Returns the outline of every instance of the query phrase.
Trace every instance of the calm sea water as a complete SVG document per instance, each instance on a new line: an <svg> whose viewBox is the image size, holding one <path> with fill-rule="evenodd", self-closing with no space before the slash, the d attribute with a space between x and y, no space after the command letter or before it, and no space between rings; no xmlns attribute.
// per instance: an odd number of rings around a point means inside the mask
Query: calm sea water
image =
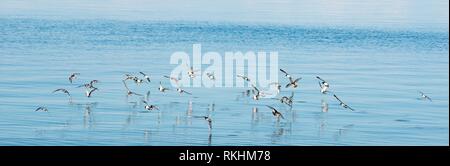
<svg viewBox="0 0 450 166"><path fill-rule="evenodd" d="M81 18L59 19L36 18L29 16L11 17L9 12L0 18L0 145L449 145L449 39L448 28L389 28L365 26L315 26L311 24L277 25L273 23L242 23L195 21L155 21L108 19L85 19ZM256 101L240 95L247 88L186 88L193 96L180 96L174 92L164 94L157 91L159 80L169 87L169 82L161 77L170 73L176 65L170 65L170 55L177 50L192 53L192 44L202 44L202 52L215 51L221 53L228 51L279 51L279 67L287 69L292 75L302 77L301 86L294 90L296 102L291 110L275 100L267 99ZM146 112L137 97L126 97L121 80L126 72L137 74L140 70L149 73L152 79L151 83L138 86L130 84L131 89L141 93L151 90L150 101L160 107L160 111ZM315 75L321 76L331 84L331 88L339 97L357 111L344 110L331 95L321 95ZM75 87L93 79L99 79L99 91L90 98L85 97L83 88ZM277 121L265 105L272 105L284 114L286 119ZM72 94L74 103L69 103L65 95L51 92L58 88L67 88ZM210 115L213 120L213 129L209 133L207 121L196 116ZM69 83L68 77L73 72L82 73L73 85ZM417 99L421 96L418 91L423 91L432 98L432 102ZM46 106L49 112L34 112L38 106ZM289 95L292 90L282 89L281 95ZM328 106L327 112L323 112L323 104ZM286 83L285 79L280 75L280 81ZM18 7L9 7L10 11ZM251 112L256 107L258 112Z"/></svg>

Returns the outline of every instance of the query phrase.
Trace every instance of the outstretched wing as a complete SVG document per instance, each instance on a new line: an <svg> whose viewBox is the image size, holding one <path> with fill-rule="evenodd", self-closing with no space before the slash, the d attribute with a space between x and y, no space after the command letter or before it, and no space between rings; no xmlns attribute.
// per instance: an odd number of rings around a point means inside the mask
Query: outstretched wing
<svg viewBox="0 0 450 166"><path fill-rule="evenodd" d="M125 87L129 92L130 90L127 85L125 81L124 80L122 81Z"/></svg>
<svg viewBox="0 0 450 166"><path fill-rule="evenodd" d="M257 88L252 84L251 86L259 93L260 93L259 89Z"/></svg>
<svg viewBox="0 0 450 166"><path fill-rule="evenodd" d="M276 109L274 107L267 105L266 106L271 109L276 111Z"/></svg>
<svg viewBox="0 0 450 166"><path fill-rule="evenodd" d="M324 82L327 82L325 80L318 76L316 76L316 78Z"/></svg>
<svg viewBox="0 0 450 166"><path fill-rule="evenodd" d="M339 102L343 103L334 93L333 95Z"/></svg>
<svg viewBox="0 0 450 166"><path fill-rule="evenodd" d="M285 119L283 115L279 112L278 112L281 118L284 119Z"/></svg>
<svg viewBox="0 0 450 166"><path fill-rule="evenodd" d="M147 105L148 105L147 101L143 100L141 101L146 104Z"/></svg>
<svg viewBox="0 0 450 166"><path fill-rule="evenodd" d="M288 76L289 75L285 70L281 69L280 70L281 72L285 74L285 76Z"/></svg>
<svg viewBox="0 0 450 166"><path fill-rule="evenodd" d="M292 82L295 82L293 83L297 82L303 78L300 78L302 77L298 78Z"/></svg>

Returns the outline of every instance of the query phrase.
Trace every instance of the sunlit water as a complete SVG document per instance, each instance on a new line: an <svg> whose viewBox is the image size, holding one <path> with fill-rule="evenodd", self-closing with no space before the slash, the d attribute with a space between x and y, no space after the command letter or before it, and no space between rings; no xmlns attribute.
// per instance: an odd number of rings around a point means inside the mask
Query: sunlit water
<svg viewBox="0 0 450 166"><path fill-rule="evenodd" d="M191 21L155 21L100 19L56 19L11 17L2 15L0 26L0 145L449 145L449 92L448 29L405 28L401 29L342 26L282 25L257 23L247 24L243 23ZM221 53L228 51L279 51L279 67L286 69L295 77L303 77L300 87L294 90L296 102L292 109L272 99L253 100L240 94L248 88L185 88L194 94L179 96L176 92L160 93L157 88L160 80L166 86L170 86L168 80L161 77L170 73L176 65L170 65L170 55L177 51L185 51L192 54L192 44L202 44L202 52L215 51ZM161 110L147 112L137 96L127 97L121 81L126 73L138 74L139 70L148 73L153 81L149 84L136 85L129 82L130 88L139 93L145 94L149 89L151 103L158 105ZM326 79L331 85L331 90L357 111L352 112L341 107L331 94L324 95L319 92L316 75ZM85 97L83 88L75 87L94 79L100 80L99 91L90 98ZM265 105L272 105L285 115L285 119L277 121ZM72 94L74 102L70 103L64 94L51 92L58 88L67 88ZM213 129L209 131L207 121L196 116L211 115ZM82 73L72 84L68 82L68 75L73 72ZM423 91L432 98L432 102L420 99L419 91ZM34 112L38 106L46 106L49 112ZM283 89L280 95L289 95L293 89ZM288 81L280 75L280 80L284 85ZM323 105L328 105L328 110L324 112ZM256 107L258 112L251 112Z"/></svg>

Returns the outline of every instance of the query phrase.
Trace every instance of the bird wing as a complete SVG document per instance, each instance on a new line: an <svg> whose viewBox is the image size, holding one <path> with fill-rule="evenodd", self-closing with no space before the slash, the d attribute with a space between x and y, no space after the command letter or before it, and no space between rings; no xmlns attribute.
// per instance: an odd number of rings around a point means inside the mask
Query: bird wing
<svg viewBox="0 0 450 166"><path fill-rule="evenodd" d="M287 72L282 69L279 70L287 76L288 75L289 75Z"/></svg>
<svg viewBox="0 0 450 166"><path fill-rule="evenodd" d="M125 81L122 81L125 87L129 92L130 90L127 85Z"/></svg>
<svg viewBox="0 0 450 166"><path fill-rule="evenodd" d="M322 90L323 86L322 84L319 80L318 82L319 86Z"/></svg>
<svg viewBox="0 0 450 166"><path fill-rule="evenodd" d="M91 80L90 82L90 86L91 85L95 83L98 83L100 81L96 80Z"/></svg>
<svg viewBox="0 0 450 166"><path fill-rule="evenodd" d="M318 76L316 76L316 78L324 82L327 82L325 80Z"/></svg>
<svg viewBox="0 0 450 166"><path fill-rule="evenodd" d="M92 96L90 95L95 91L99 89L95 88L90 91L88 96Z"/></svg>
<svg viewBox="0 0 450 166"><path fill-rule="evenodd" d="M277 111L282 119L285 119L283 115L279 112Z"/></svg>
<svg viewBox="0 0 450 166"><path fill-rule="evenodd" d="M292 83L288 83L285 87L286 88L290 88L288 87L292 86Z"/></svg>
<svg viewBox="0 0 450 166"><path fill-rule="evenodd" d="M334 93L333 95L339 102L343 103Z"/></svg>
<svg viewBox="0 0 450 166"><path fill-rule="evenodd" d="M143 100L141 101L146 104L147 105L148 105L147 101Z"/></svg>
<svg viewBox="0 0 450 166"><path fill-rule="evenodd" d="M134 92L130 92L133 94L139 96L144 96L142 95Z"/></svg>
<svg viewBox="0 0 450 166"><path fill-rule="evenodd" d="M354 109L347 105L347 108L351 110L352 111L356 111Z"/></svg>
<svg viewBox="0 0 450 166"><path fill-rule="evenodd" d="M252 84L251 86L259 93L260 93L259 89L257 88Z"/></svg>
<svg viewBox="0 0 450 166"><path fill-rule="evenodd" d="M266 104L267 107L276 111L276 109L274 107L267 105Z"/></svg>

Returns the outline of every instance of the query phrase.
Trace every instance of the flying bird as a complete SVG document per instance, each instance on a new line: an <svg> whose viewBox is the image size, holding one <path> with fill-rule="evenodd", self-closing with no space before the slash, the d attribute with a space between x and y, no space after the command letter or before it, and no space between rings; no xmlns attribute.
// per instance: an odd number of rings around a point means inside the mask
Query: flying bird
<svg viewBox="0 0 450 166"><path fill-rule="evenodd" d="M253 94L254 94L252 98L255 100L259 100L262 95L263 95L261 91L252 84L251 86L253 87Z"/></svg>
<svg viewBox="0 0 450 166"><path fill-rule="evenodd" d="M158 89L160 92L166 92L168 89L169 91L169 89L162 86L161 81Z"/></svg>
<svg viewBox="0 0 450 166"><path fill-rule="evenodd" d="M251 81L249 77L241 75L237 75L237 77L241 78L245 81L250 82Z"/></svg>
<svg viewBox="0 0 450 166"><path fill-rule="evenodd" d="M356 111L354 109L350 107L341 100L334 94L333 95L340 103L340 105L344 108L352 110L350 111Z"/></svg>
<svg viewBox="0 0 450 166"><path fill-rule="evenodd" d="M289 82L285 87L287 88L292 87L293 88L297 88L299 85L298 81L299 83L299 80L303 79L301 77L294 80L293 81L292 77L289 77L290 84Z"/></svg>
<svg viewBox="0 0 450 166"><path fill-rule="evenodd" d="M190 78L195 78L196 74L196 72L201 71L199 70L194 70L192 65L190 68L186 63L186 67L188 68L188 72L187 73Z"/></svg>
<svg viewBox="0 0 450 166"><path fill-rule="evenodd" d="M52 93L59 92L59 91L66 94L69 98L69 102L72 102L72 98L71 95L68 90L61 88L59 89L57 89L52 92Z"/></svg>
<svg viewBox="0 0 450 166"><path fill-rule="evenodd" d="M134 77L133 80L135 83L139 85L139 84L143 83L143 80L137 77Z"/></svg>
<svg viewBox="0 0 450 166"><path fill-rule="evenodd" d="M48 112L48 109L46 107L40 106L42 107L38 107L35 111L36 112L37 111L41 111Z"/></svg>
<svg viewBox="0 0 450 166"><path fill-rule="evenodd" d="M146 79L148 82L149 84L151 82L150 77L144 73L142 72L138 72L143 75L144 79Z"/></svg>
<svg viewBox="0 0 450 166"><path fill-rule="evenodd" d="M279 119L281 117L283 120L284 118L284 116L278 111L273 107L268 105L266 105L267 107L271 109L273 116L274 116Z"/></svg>
<svg viewBox="0 0 450 166"><path fill-rule="evenodd" d="M293 102L294 92L291 92L291 96L287 97L288 96L283 96L280 100L280 102L285 104L291 107L292 107Z"/></svg>
<svg viewBox="0 0 450 166"><path fill-rule="evenodd" d="M289 79L289 83L284 87L287 88L291 87L293 88L297 88L299 84L298 85L299 80L303 79L301 77L294 80L293 77L284 70L282 69L280 69L281 72L285 74L285 76Z"/></svg>
<svg viewBox="0 0 450 166"><path fill-rule="evenodd" d="M178 86L177 91L180 95L183 93L185 93L189 95L192 95L192 93L186 91L180 87L179 88Z"/></svg>
<svg viewBox="0 0 450 166"><path fill-rule="evenodd" d="M77 87L77 88L84 87L87 89L91 89L95 88L94 85L94 84L100 82L97 80L93 80L88 83L78 86Z"/></svg>
<svg viewBox="0 0 450 166"><path fill-rule="evenodd" d="M150 105L146 102L148 101L142 100L143 104L144 102L145 104L144 108L149 111L154 110L154 109L159 110L159 108L155 105Z"/></svg>
<svg viewBox="0 0 450 166"><path fill-rule="evenodd" d="M90 90L86 90L86 95L88 98L91 97L91 96L93 92L98 90L98 88L94 88Z"/></svg>
<svg viewBox="0 0 450 166"><path fill-rule="evenodd" d="M73 83L73 80L76 79L77 76L81 74L79 73L72 73L69 77L70 84L71 83Z"/></svg>
<svg viewBox="0 0 450 166"><path fill-rule="evenodd" d="M66 94L70 97L71 97L71 96L68 90L61 88L59 89L57 89L52 92L53 93L60 91Z"/></svg>
<svg viewBox="0 0 450 166"><path fill-rule="evenodd" d="M281 69L279 70L286 75L285 76L285 77L290 78L291 78L291 75L286 72L285 70Z"/></svg>
<svg viewBox="0 0 450 166"><path fill-rule="evenodd" d="M319 85L321 89L320 90L320 91L322 94L326 94L328 92L329 88L329 83L320 77L318 76L315 77L318 79L319 79Z"/></svg>
<svg viewBox="0 0 450 166"><path fill-rule="evenodd" d="M130 80L132 80L136 77L130 74L125 74L125 79L124 77L123 81Z"/></svg>
<svg viewBox="0 0 450 166"><path fill-rule="evenodd" d="M426 95L421 91L418 92L421 94L421 99L425 99L431 101L433 100L428 96Z"/></svg>

